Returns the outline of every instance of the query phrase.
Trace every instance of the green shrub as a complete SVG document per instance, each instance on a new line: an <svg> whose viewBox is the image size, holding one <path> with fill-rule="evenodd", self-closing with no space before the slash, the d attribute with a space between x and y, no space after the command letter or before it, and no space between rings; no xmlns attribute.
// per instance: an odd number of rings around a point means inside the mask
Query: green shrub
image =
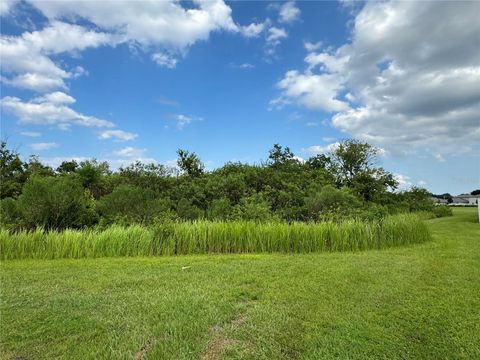
<svg viewBox="0 0 480 360"><path fill-rule="evenodd" d="M400 199L403 203L407 205L409 211L413 212L418 211L433 211L434 206L431 198L431 194L425 189L416 187L412 187L410 190L400 193Z"/></svg>
<svg viewBox="0 0 480 360"><path fill-rule="evenodd" d="M260 194L255 194L249 197L242 198L239 204L234 207L232 213L231 218L235 220L244 220L260 222L274 221L278 220L278 218L271 209L270 203Z"/></svg>
<svg viewBox="0 0 480 360"><path fill-rule="evenodd" d="M436 205L438 206L434 206L432 211L435 216L435 217L440 218L440 217L453 216L453 213L451 207L443 205Z"/></svg>
<svg viewBox="0 0 480 360"><path fill-rule="evenodd" d="M107 184L107 177L106 175L110 174L109 166L107 162L99 162L94 159L81 162L75 171L79 177L83 187L89 190L93 197L96 199L109 192Z"/></svg>
<svg viewBox="0 0 480 360"><path fill-rule="evenodd" d="M17 204L22 223L28 228L32 228L41 227L47 229L54 229L77 228L92 225L96 220L96 215L93 206L93 202L83 188L77 179L69 176L63 176L61 177L33 177L25 184L22 194L19 196Z"/></svg>
<svg viewBox="0 0 480 360"><path fill-rule="evenodd" d="M112 193L104 196L98 201L97 206L98 213L105 219L107 223L115 223L126 226L135 223L151 223L155 217L164 212L170 211L171 205L168 199L155 199L154 193L150 190L128 185L120 185L114 189Z"/></svg>
<svg viewBox="0 0 480 360"><path fill-rule="evenodd" d="M198 207L194 205L193 205L191 201L185 198L183 198L178 201L176 208L177 217L184 220L193 220L200 219L204 217L204 211Z"/></svg>
<svg viewBox="0 0 480 360"><path fill-rule="evenodd" d="M384 218L389 214L388 209L387 207L373 203L370 203L370 204L360 211L358 215L358 218L362 220L369 221L380 220Z"/></svg>
<svg viewBox="0 0 480 360"><path fill-rule="evenodd" d="M307 215L311 220L330 219L340 219L352 216L357 213L361 204L358 198L352 194L350 190L346 188L338 189L331 185L326 185L319 190L315 188L311 190L309 195L305 200Z"/></svg>
<svg viewBox="0 0 480 360"><path fill-rule="evenodd" d="M228 198L222 198L213 200L208 208L207 213L207 218L210 220L226 220L231 217L232 207Z"/></svg>
<svg viewBox="0 0 480 360"><path fill-rule="evenodd" d="M16 200L12 198L6 198L0 201L0 227L8 229L13 229L21 227L21 214Z"/></svg>

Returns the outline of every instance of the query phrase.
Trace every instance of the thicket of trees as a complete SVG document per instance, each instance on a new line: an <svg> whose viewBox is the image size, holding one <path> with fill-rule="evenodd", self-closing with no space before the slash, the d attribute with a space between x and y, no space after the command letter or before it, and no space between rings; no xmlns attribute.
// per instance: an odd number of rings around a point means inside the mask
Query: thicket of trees
<svg viewBox="0 0 480 360"><path fill-rule="evenodd" d="M398 185L392 174L377 165L377 149L367 143L355 140L345 140L331 154L314 156L304 162L299 161L289 148L275 144L268 157L267 161L259 165L229 163L212 171L206 171L204 165L196 154L183 150L178 150L178 169L174 170L158 164L144 164L139 162L112 172L107 163L91 160L78 163L73 160L64 162L55 170L43 164L33 155L26 163L2 141L0 149L0 176L1 220L2 226L10 228L32 228L40 226L49 229L79 228L96 225L142 223L146 224L167 219L192 220L202 218L214 220L242 219L260 221L320 221L324 219L341 219L346 217L377 218L394 213L433 209L430 195L425 189L415 188L401 192L395 191Z"/></svg>

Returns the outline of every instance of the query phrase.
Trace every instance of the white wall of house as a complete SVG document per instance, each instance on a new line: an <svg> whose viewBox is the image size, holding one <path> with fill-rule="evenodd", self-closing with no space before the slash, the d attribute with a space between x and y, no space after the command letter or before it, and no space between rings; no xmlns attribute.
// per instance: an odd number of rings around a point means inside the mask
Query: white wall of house
<svg viewBox="0 0 480 360"><path fill-rule="evenodd" d="M479 203L480 199L480 197L478 196L473 196L475 195L469 196L464 195L460 195L458 196L454 196L453 199L453 205L476 205Z"/></svg>
<svg viewBox="0 0 480 360"><path fill-rule="evenodd" d="M478 197L469 197L464 199L467 200L469 205L477 205L478 201Z"/></svg>

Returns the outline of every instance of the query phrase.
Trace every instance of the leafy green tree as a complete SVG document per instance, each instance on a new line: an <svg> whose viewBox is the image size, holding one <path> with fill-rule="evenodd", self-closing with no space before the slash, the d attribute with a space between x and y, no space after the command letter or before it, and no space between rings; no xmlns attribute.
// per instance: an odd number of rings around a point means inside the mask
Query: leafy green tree
<svg viewBox="0 0 480 360"><path fill-rule="evenodd" d="M372 168L378 152L378 149L367 143L356 140L344 140L332 151L331 158L340 183L346 186L351 186L356 176L360 174L364 173Z"/></svg>
<svg viewBox="0 0 480 360"><path fill-rule="evenodd" d="M28 179L32 177L38 176L41 177L50 177L55 175L53 169L49 166L42 164L37 155L32 155L29 157L29 161L25 166L25 174Z"/></svg>
<svg viewBox="0 0 480 360"><path fill-rule="evenodd" d="M309 196L305 199L306 209L309 219L318 220L324 217L343 217L351 215L361 206L361 203L357 197L347 188L338 189L331 185L327 185L319 189L313 187L310 191Z"/></svg>
<svg viewBox="0 0 480 360"><path fill-rule="evenodd" d="M91 225L96 221L96 216L94 211L92 202L76 178L70 176L60 177L44 177L34 176L28 180L23 189L22 193L18 199L18 208L23 221L28 228L42 227L48 229L55 229L76 228Z"/></svg>
<svg viewBox="0 0 480 360"><path fill-rule="evenodd" d="M325 169L331 164L331 158L324 154L319 154L309 158L306 162L306 166L312 170Z"/></svg>
<svg viewBox="0 0 480 360"><path fill-rule="evenodd" d="M221 194L218 195L224 196L228 198L231 204L238 204L243 197L248 193L248 189L246 184L244 174L231 174L224 177L217 177L218 181L217 183L218 185L217 192Z"/></svg>
<svg viewBox="0 0 480 360"><path fill-rule="evenodd" d="M208 180L207 176L196 177L183 176L176 178L173 186L169 193L169 196L176 205L183 199L188 199L188 203L204 211L207 207L210 201L215 197L209 196L208 192L217 189L209 189Z"/></svg>
<svg viewBox="0 0 480 360"><path fill-rule="evenodd" d="M34 157L25 165L16 153L8 150L4 142L0 149L2 174L0 186L3 198L19 196L26 179L44 177L51 179L68 177L81 184L85 190L90 210L95 202L89 198L100 199L97 205L104 224L118 222L126 224L134 222L152 222L154 218L178 218L188 220L206 217L210 219L249 219L257 221L276 219L292 221L353 216L369 219L381 217L385 214L406 211L428 210L432 206L429 196L417 189L398 193L393 191L397 185L393 175L376 165L378 149L367 143L355 140L345 140L328 155L313 156L304 163L298 160L289 148L275 144L269 155L268 161L259 165L228 163L212 172L206 172L204 166L196 154L183 150L178 151L178 164L184 176L173 176L173 170L161 165L137 162L114 172L110 171L107 163L90 160L78 164L74 161L65 161L54 171ZM22 208L25 204L9 199L1 206L11 214L9 222L31 226L42 221L24 222ZM15 218L19 214L21 221L10 221ZM37 202L39 208L45 206Z"/></svg>
<svg viewBox="0 0 480 360"><path fill-rule="evenodd" d="M80 163L78 168L76 171L84 188L88 189L94 198L97 199L109 192L106 177L111 174L108 163L106 162L99 162L95 159L87 160Z"/></svg>
<svg viewBox="0 0 480 360"><path fill-rule="evenodd" d="M204 165L196 154L185 150L179 149L177 152L178 157L177 164L180 169L190 177L196 177L200 176L204 174Z"/></svg>
<svg viewBox="0 0 480 360"><path fill-rule="evenodd" d="M230 218L232 210L233 209L230 202L227 198L217 199L213 200L207 210L207 218L210 220L226 220Z"/></svg>
<svg viewBox="0 0 480 360"><path fill-rule="evenodd" d="M176 207L177 217L184 220L194 220L199 219L204 217L204 211L198 207L194 205L193 205L191 201L185 198L181 198L178 202Z"/></svg>
<svg viewBox="0 0 480 360"><path fill-rule="evenodd" d="M293 181L285 181L280 179L280 181L271 185L267 185L261 194L271 205L271 210L277 214L282 218L289 221L294 220L298 220L302 217L301 208L303 204L304 191L299 184Z"/></svg>
<svg viewBox="0 0 480 360"><path fill-rule="evenodd" d="M338 185L348 187L352 189L366 201L371 201L374 197L379 195L390 189L395 190L398 184L393 175L389 173L380 167L375 167L377 160L379 149L367 143L356 140L344 140L332 152L330 157L332 160L331 169L336 175Z"/></svg>
<svg viewBox="0 0 480 360"><path fill-rule="evenodd" d="M431 195L426 189L418 187L412 187L411 189L400 194L401 195L399 200L403 200L403 201L407 206L409 211L432 211L434 206L431 200Z"/></svg>
<svg viewBox="0 0 480 360"><path fill-rule="evenodd" d="M392 174L387 172L382 168L378 168L376 169L371 169L357 174L353 179L351 187L353 191L362 197L366 201L376 201L378 197L380 197L386 192L388 188L395 189L397 186L397 182Z"/></svg>
<svg viewBox="0 0 480 360"><path fill-rule="evenodd" d="M267 177L264 173L265 169L263 166L229 162L222 167L214 171L213 173L225 178L230 177L231 181L229 181L232 187L235 187L241 180L245 185L245 194L251 194L254 192L261 192L264 187L266 183Z"/></svg>
<svg viewBox="0 0 480 360"><path fill-rule="evenodd" d="M268 201L260 194L255 194L248 197L243 198L239 204L235 206L232 212L232 218L238 220L245 220L261 222L268 221L279 221L278 217L274 214Z"/></svg>
<svg viewBox="0 0 480 360"><path fill-rule="evenodd" d="M78 163L74 160L70 160L72 161L64 161L57 167L56 172L60 174L70 174L76 172L76 171L78 167Z"/></svg>
<svg viewBox="0 0 480 360"><path fill-rule="evenodd" d="M170 211L171 207L170 201L166 199L156 199L154 193L150 190L128 185L120 185L114 189L111 193L104 196L98 200L97 205L98 212L108 223L119 222L123 224L138 223L151 223L155 217L160 216L164 212Z"/></svg>
<svg viewBox="0 0 480 360"><path fill-rule="evenodd" d="M128 166L120 168L118 173L122 184L126 184L152 190L157 196L165 196L168 191L171 187L172 181L171 177L173 170L166 167L164 165L151 163L147 164L138 161Z"/></svg>
<svg viewBox="0 0 480 360"><path fill-rule="evenodd" d="M25 176L24 165L18 153L7 148L7 143L3 140L0 144L0 199L11 197L16 198L20 193L25 180Z"/></svg>
<svg viewBox="0 0 480 360"><path fill-rule="evenodd" d="M294 155L288 147L283 148L282 146L278 144L274 144L273 148L269 151L269 164L272 166L276 167L297 162Z"/></svg>
<svg viewBox="0 0 480 360"><path fill-rule="evenodd" d="M22 220L20 211L18 205L18 201L12 198L5 198L0 201L0 227L8 229L14 229L21 228L22 224Z"/></svg>

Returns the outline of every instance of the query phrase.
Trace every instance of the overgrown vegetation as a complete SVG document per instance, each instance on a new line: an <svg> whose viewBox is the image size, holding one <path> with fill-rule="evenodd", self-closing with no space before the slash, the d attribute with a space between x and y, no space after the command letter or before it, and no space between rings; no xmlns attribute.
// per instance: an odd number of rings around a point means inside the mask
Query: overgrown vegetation
<svg viewBox="0 0 480 360"><path fill-rule="evenodd" d="M377 165L377 149L369 144L354 140L345 140L329 154L316 155L302 163L288 148L275 144L266 162L256 165L230 163L208 172L196 154L183 150L178 150L178 169L171 169L159 164L144 164L139 162L112 172L107 163L92 160L81 162L65 161L55 170L41 163L37 157L31 157L28 162L23 162L15 151L9 150L5 142L0 143L0 191L1 227L12 230L30 230L40 227L46 230L76 229L117 224L125 226L135 224L150 225L157 221L169 220L190 221L204 219L215 221L296 222L340 221L346 219L376 220L395 213L435 210L427 190L416 188L406 191L396 191L397 183L393 175ZM441 210L435 212L441 216Z"/></svg>
<svg viewBox="0 0 480 360"><path fill-rule="evenodd" d="M274 222L264 223L241 221L215 222L205 221L183 222L163 222L147 228L137 225L126 227L115 225L103 230L94 229L88 230L68 230L61 232L52 231L46 232L39 229L32 231L20 231L10 235L7 231L0 231L0 255L2 259L13 259L30 258L41 259L130 256L175 255L217 253L269 253L273 252L294 253L306 253L332 251L356 251L370 249L380 249L394 246L425 242L430 238L426 225L420 218L414 215L405 214L385 217L382 221L367 222L354 220L348 220L338 223L330 221L318 223L305 223L297 222L290 224Z"/></svg>
<svg viewBox="0 0 480 360"><path fill-rule="evenodd" d="M281 254L254 254L205 256L133 257L92 259L28 260L2 261L0 279L2 286L0 308L1 318L0 359L166 359L238 359L480 359L480 241L480 227L475 208L455 208L453 217L427 220L433 240L415 246L399 247L379 251L303 254L288 257Z"/></svg>
<svg viewBox="0 0 480 360"><path fill-rule="evenodd" d="M432 212L436 218L437 217L451 216L453 215L452 208L448 206L441 205L439 206L435 206L432 211Z"/></svg>

